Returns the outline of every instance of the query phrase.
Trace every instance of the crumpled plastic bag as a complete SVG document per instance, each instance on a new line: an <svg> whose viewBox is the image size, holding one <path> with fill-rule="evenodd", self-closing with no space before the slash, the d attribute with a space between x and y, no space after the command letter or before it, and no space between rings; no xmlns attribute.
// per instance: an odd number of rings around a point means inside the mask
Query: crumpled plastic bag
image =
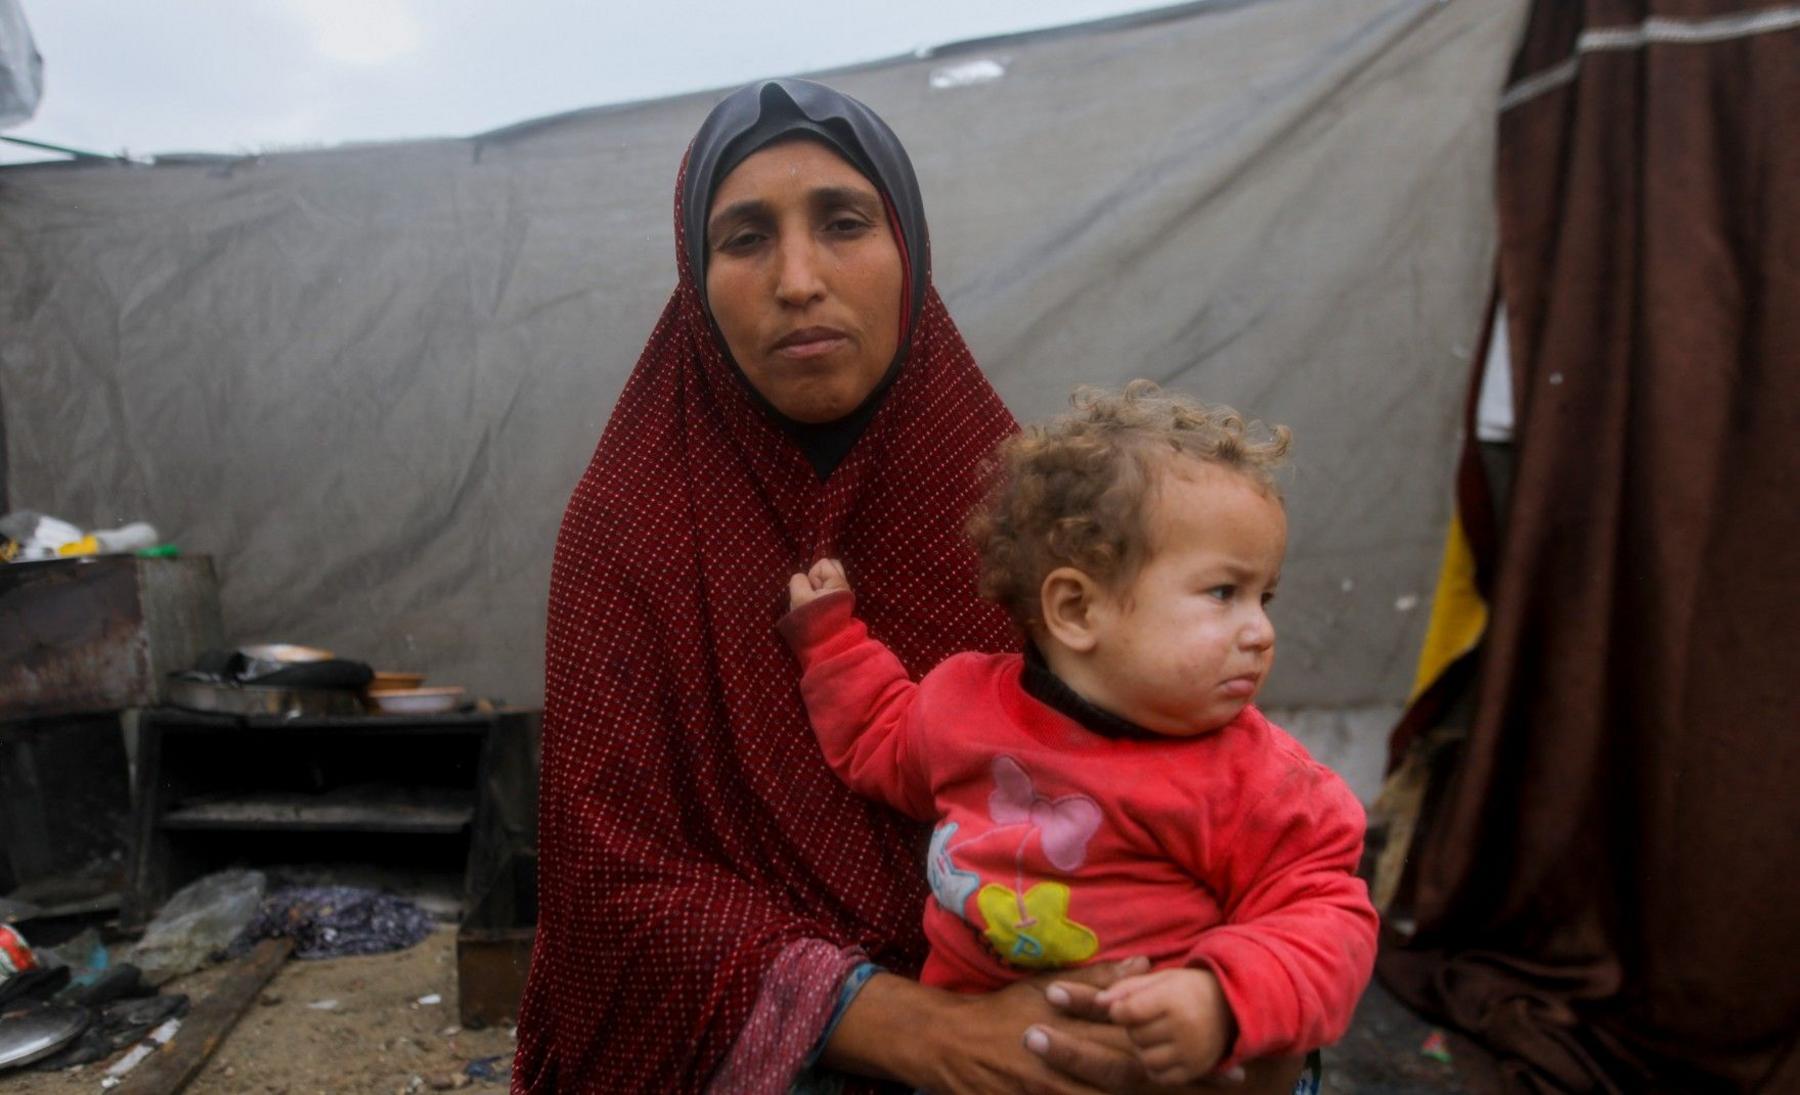
<svg viewBox="0 0 1800 1095"><path fill-rule="evenodd" d="M59 549L82 539L83 533L79 527L55 517L28 510L19 510L0 515L0 539L5 540L5 547L0 549L0 556L6 561L29 562L58 558Z"/></svg>
<svg viewBox="0 0 1800 1095"><path fill-rule="evenodd" d="M205 876L174 894L152 921L132 953L132 962L142 970L145 981L157 985L206 965L215 954L225 951L253 920L267 891L267 881L262 872L250 870L228 870Z"/></svg>

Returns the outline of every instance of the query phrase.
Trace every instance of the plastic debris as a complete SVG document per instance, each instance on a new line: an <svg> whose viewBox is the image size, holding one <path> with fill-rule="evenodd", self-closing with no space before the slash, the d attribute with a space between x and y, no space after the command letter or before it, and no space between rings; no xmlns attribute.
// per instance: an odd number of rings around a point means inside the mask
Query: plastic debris
<svg viewBox="0 0 1800 1095"><path fill-rule="evenodd" d="M154 526L144 522L136 522L114 529L84 530L66 521L30 510L20 510L0 516L0 562L25 562L100 554L129 553L157 547L158 534Z"/></svg>
<svg viewBox="0 0 1800 1095"><path fill-rule="evenodd" d="M56 1054L36 1063L33 1067L45 1071L58 1071L102 1060L167 1027L169 1022L181 1019L188 1012L189 1000L186 995L172 994L115 1000L95 1009L93 1022L81 1035L79 1039Z"/></svg>
<svg viewBox="0 0 1800 1095"><path fill-rule="evenodd" d="M167 1021L155 1029L137 1046L117 1062L107 1068L103 1087L116 1086L122 1077L157 1049L172 1040L182 1024L178 1017Z"/></svg>
<svg viewBox="0 0 1800 1095"><path fill-rule="evenodd" d="M1421 1055L1448 1065L1452 1062L1452 1057L1445 1034L1442 1030L1434 1029L1427 1036L1421 1046L1420 1051Z"/></svg>
<svg viewBox="0 0 1800 1095"><path fill-rule="evenodd" d="M16 929L6 925L0 925L0 1005L23 999L47 1000L69 982L70 972L65 964L44 962L45 953L34 950Z"/></svg>
<svg viewBox="0 0 1800 1095"><path fill-rule="evenodd" d="M308 1003L306 1007L313 1010L330 1011L338 1009L339 1005L339 1001L334 998L327 998Z"/></svg>
<svg viewBox="0 0 1800 1095"><path fill-rule="evenodd" d="M144 985L140 969L131 963L121 963L106 968L92 977L77 981L67 994L69 1001L83 1006L98 1007L123 998L143 996L155 992Z"/></svg>
<svg viewBox="0 0 1800 1095"><path fill-rule="evenodd" d="M506 1059L501 1056L491 1056L469 1061L463 1070L470 1080L481 1082L492 1082L502 1080L511 1067L503 1063Z"/></svg>
<svg viewBox="0 0 1800 1095"><path fill-rule="evenodd" d="M249 927L233 947L234 952L243 951L260 939L286 937L296 940L295 956L306 959L375 954L406 949L422 941L431 931L431 918L417 904L396 896L354 887L293 887L270 894Z"/></svg>
<svg viewBox="0 0 1800 1095"><path fill-rule="evenodd" d="M27 562L56 558L61 547L82 539L83 531L69 522L28 510L9 512L0 518L0 533L7 545L5 553L7 561Z"/></svg>
<svg viewBox="0 0 1800 1095"><path fill-rule="evenodd" d="M435 993L420 996L417 1000L417 1004L425 1006L431 1006L441 1004L442 1000L441 994Z"/></svg>
<svg viewBox="0 0 1800 1095"><path fill-rule="evenodd" d="M52 968L62 966L70 967L72 983L79 988L85 988L101 978L110 966L110 954L97 930L91 927L53 948L45 947L37 948L37 956L41 965Z"/></svg>
<svg viewBox="0 0 1800 1095"><path fill-rule="evenodd" d="M0 979L38 967L38 958L24 938L17 930L0 924Z"/></svg>
<svg viewBox="0 0 1800 1095"><path fill-rule="evenodd" d="M155 546L158 538L156 529L148 523L137 522L115 529L93 531L79 539L62 545L57 550L57 554L62 557L125 553L130 553Z"/></svg>
<svg viewBox="0 0 1800 1095"><path fill-rule="evenodd" d="M254 919L267 888L265 876L258 871L232 870L208 875L175 893L156 916L131 954L148 982L158 984L206 965L214 955L230 947Z"/></svg>

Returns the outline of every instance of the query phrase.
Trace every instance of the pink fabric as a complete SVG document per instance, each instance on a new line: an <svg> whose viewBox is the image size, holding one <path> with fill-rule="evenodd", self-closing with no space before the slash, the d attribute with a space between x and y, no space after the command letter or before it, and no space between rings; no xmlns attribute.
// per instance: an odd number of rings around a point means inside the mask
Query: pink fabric
<svg viewBox="0 0 1800 1095"><path fill-rule="evenodd" d="M1356 869L1362 846L1364 811L1343 782L1252 707L1219 732L1189 739L1121 740L1095 734L1023 692L1019 654L965 654L948 660L914 686L903 664L852 615L853 596L833 593L788 616L781 626L805 669L801 688L829 764L856 791L939 825L931 845L932 890L924 921L931 948L922 981L964 992L989 992L1027 973L996 954L985 902L1004 892L1035 939L1074 942L1090 931L1098 948L1074 964L1144 955L1159 966L1199 964L1217 973L1236 1017L1240 1034L1225 1067L1246 1059L1303 1053L1341 1037L1374 965L1377 919ZM1024 908L1032 889L1046 883L1068 887L1066 909Z"/></svg>
<svg viewBox="0 0 1800 1095"><path fill-rule="evenodd" d="M850 792L826 769L804 718L794 664L775 632L789 575L827 553L843 558L867 593L866 605L906 665L919 673L960 648L1003 649L1017 642L1004 615L975 595L975 560L961 527L980 489L980 465L1014 422L976 367L934 289L927 292L901 372L862 437L823 484L790 439L754 404L714 337L686 260L678 209L676 249L680 280L625 389L563 519L550 590L540 830L540 923L519 1026L514 1092L701 1090L739 1040L777 960L802 939L862 951L889 969L916 970L925 952L918 922L925 889L917 869L925 831ZM816 999L842 981L836 964L811 962L793 968L796 998ZM811 1042L797 1035L774 1046L797 1063Z"/></svg>
<svg viewBox="0 0 1800 1095"><path fill-rule="evenodd" d="M865 960L859 951L838 948L818 940L804 939L787 946L765 972L758 998L731 1051L706 1087L710 1095L781 1095L790 1089L807 1055L816 1047L820 1033L837 1007L841 985L851 971Z"/></svg>

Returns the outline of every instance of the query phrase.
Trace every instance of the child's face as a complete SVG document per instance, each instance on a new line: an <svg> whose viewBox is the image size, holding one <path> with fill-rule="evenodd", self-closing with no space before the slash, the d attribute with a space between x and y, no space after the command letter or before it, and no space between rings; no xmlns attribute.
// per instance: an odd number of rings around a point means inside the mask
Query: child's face
<svg viewBox="0 0 1800 1095"><path fill-rule="evenodd" d="M1146 501L1147 556L1129 585L1103 593L1096 604L1094 666L1104 694L1092 697L1103 706L1149 730L1173 737L1211 732L1229 723L1255 697L1273 663L1275 633L1264 608L1274 592L1285 553L1286 519L1280 503L1249 478L1230 470L1186 458L1171 458Z"/></svg>

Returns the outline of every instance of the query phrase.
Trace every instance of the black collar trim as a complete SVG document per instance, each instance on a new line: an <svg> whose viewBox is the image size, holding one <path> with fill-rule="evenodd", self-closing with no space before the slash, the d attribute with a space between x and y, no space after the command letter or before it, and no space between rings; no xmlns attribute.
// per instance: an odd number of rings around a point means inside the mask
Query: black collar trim
<svg viewBox="0 0 1800 1095"><path fill-rule="evenodd" d="M1021 677L1021 686L1028 695L1094 733L1113 739L1138 740L1156 740L1164 737L1093 704L1078 694L1054 673L1035 644L1027 642Z"/></svg>

